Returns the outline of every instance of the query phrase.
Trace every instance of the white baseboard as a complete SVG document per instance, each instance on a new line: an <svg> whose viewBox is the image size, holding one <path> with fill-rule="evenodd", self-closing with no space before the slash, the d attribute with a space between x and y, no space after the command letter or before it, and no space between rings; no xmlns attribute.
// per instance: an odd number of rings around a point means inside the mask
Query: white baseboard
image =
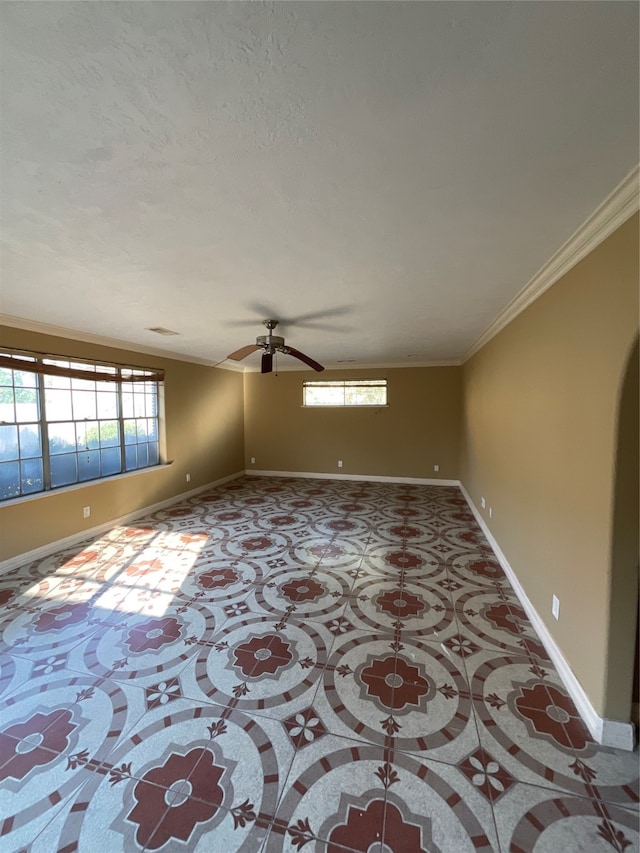
<svg viewBox="0 0 640 853"><path fill-rule="evenodd" d="M595 740L604 746L633 751L635 744L635 730L632 723L609 719L599 716L548 629L526 594L515 573L484 520L463 485L460 484L461 491L489 543L550 658L584 722Z"/></svg>
<svg viewBox="0 0 640 853"><path fill-rule="evenodd" d="M0 575L9 571L21 565L47 556L58 551L93 537L99 536L119 525L128 523L140 517L188 499L196 495L245 475L243 470L204 485L179 494L160 502L145 507L63 538L0 562Z"/></svg>
<svg viewBox="0 0 640 853"><path fill-rule="evenodd" d="M526 594L510 564L463 485L458 480L342 474L256 470L244 470L119 517L109 521L0 562L0 575L18 566L49 555L57 551L104 533L121 524L125 524L140 517L175 504L243 476L299 478L378 482L459 487L522 605L582 718L594 739L602 745L632 751L635 743L635 730L632 723L603 718L598 715L549 631Z"/></svg>
<svg viewBox="0 0 640 853"><path fill-rule="evenodd" d="M449 486L460 486L459 480L447 479L417 478L350 474L280 471L245 469L244 474L248 476L269 477L300 478L336 480L357 481L380 482L403 484Z"/></svg>

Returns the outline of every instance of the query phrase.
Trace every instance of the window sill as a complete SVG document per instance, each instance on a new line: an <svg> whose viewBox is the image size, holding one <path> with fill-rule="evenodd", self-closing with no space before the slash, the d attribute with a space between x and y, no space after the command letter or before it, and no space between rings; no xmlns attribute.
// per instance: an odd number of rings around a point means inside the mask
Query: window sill
<svg viewBox="0 0 640 853"><path fill-rule="evenodd" d="M4 507L16 505L39 499L50 497L50 496L69 492L104 483L129 478L134 476L147 474L154 471L163 470L169 468L173 465L172 461L144 468L87 481L82 482L21 496L0 501L0 510Z"/></svg>
<svg viewBox="0 0 640 853"><path fill-rule="evenodd" d="M300 407L304 409L343 409L347 408L352 409L364 409L368 410L377 409L388 408L390 404L337 404L333 405L327 404L302 404Z"/></svg>

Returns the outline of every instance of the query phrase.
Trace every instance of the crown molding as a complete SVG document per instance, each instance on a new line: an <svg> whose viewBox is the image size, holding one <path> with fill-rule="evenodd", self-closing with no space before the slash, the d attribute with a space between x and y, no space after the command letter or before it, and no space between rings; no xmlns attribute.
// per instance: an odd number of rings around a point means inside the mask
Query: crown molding
<svg viewBox="0 0 640 853"><path fill-rule="evenodd" d="M96 335L87 332L0 313L0 325L113 348L152 355L166 359L170 359L242 373L260 372L260 365L250 366L224 359L221 363L180 353L168 352L159 348L144 346L120 339ZM427 367L459 366L463 363L459 360L444 360L442 361L395 363L355 363L326 365L327 370L380 369ZM287 366L278 366L278 372L310 372L310 368L293 365Z"/></svg>
<svg viewBox="0 0 640 853"><path fill-rule="evenodd" d="M113 348L151 355L163 358L197 364L210 367L220 366L224 369L238 369L234 367L219 365L214 361L172 352L149 346L145 346L120 339L96 335L86 332L0 313L0 325L25 330Z"/></svg>
<svg viewBox="0 0 640 853"><path fill-rule="evenodd" d="M325 370L336 371L350 371L366 369L384 370L395 369L420 368L429 367L458 367L462 365L462 360L443 360L439 361L416 361L397 363L358 363L360 362L333 364L325 364ZM304 372L309 373L313 372L309 367L299 367L296 365L283 367L278 365L277 372L274 368L274 373L293 372ZM244 366L244 373L255 373L260 372L260 366Z"/></svg>
<svg viewBox="0 0 640 853"><path fill-rule="evenodd" d="M214 365L212 365L219 369L228 370L228 371L244 373L246 372L246 368L237 362L231 361L227 361L226 359Z"/></svg>
<svg viewBox="0 0 640 853"><path fill-rule="evenodd" d="M514 319L580 261L591 252L639 209L640 195L639 188L640 166L636 166L565 243L557 251L503 310L463 356L460 363L464 364L470 358Z"/></svg>
<svg viewBox="0 0 640 853"><path fill-rule="evenodd" d="M337 370L362 369L401 369L431 367L454 367L461 366L462 363L460 359L450 360L414 361L395 363L359 363L337 364L328 365L326 369Z"/></svg>

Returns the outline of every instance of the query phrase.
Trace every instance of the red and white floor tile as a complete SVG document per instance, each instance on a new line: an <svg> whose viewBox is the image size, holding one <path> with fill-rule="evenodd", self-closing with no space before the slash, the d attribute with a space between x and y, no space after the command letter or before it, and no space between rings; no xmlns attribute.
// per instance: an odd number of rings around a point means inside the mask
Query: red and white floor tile
<svg viewBox="0 0 640 853"><path fill-rule="evenodd" d="M592 740L459 491L454 488L247 477L0 576L0 850L42 853L141 851L397 853L491 851L498 853L629 853L640 850L638 755L598 747Z"/></svg>

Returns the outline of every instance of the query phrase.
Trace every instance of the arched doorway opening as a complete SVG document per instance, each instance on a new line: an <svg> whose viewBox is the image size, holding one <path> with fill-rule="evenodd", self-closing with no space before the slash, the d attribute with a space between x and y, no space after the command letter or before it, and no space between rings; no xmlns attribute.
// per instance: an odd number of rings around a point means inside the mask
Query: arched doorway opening
<svg viewBox="0 0 640 853"><path fill-rule="evenodd" d="M620 388L616 441L611 553L611 585L610 618L605 717L628 722L632 717L632 702L638 703L638 630L640 514L639 392L640 382L638 338L627 361Z"/></svg>

